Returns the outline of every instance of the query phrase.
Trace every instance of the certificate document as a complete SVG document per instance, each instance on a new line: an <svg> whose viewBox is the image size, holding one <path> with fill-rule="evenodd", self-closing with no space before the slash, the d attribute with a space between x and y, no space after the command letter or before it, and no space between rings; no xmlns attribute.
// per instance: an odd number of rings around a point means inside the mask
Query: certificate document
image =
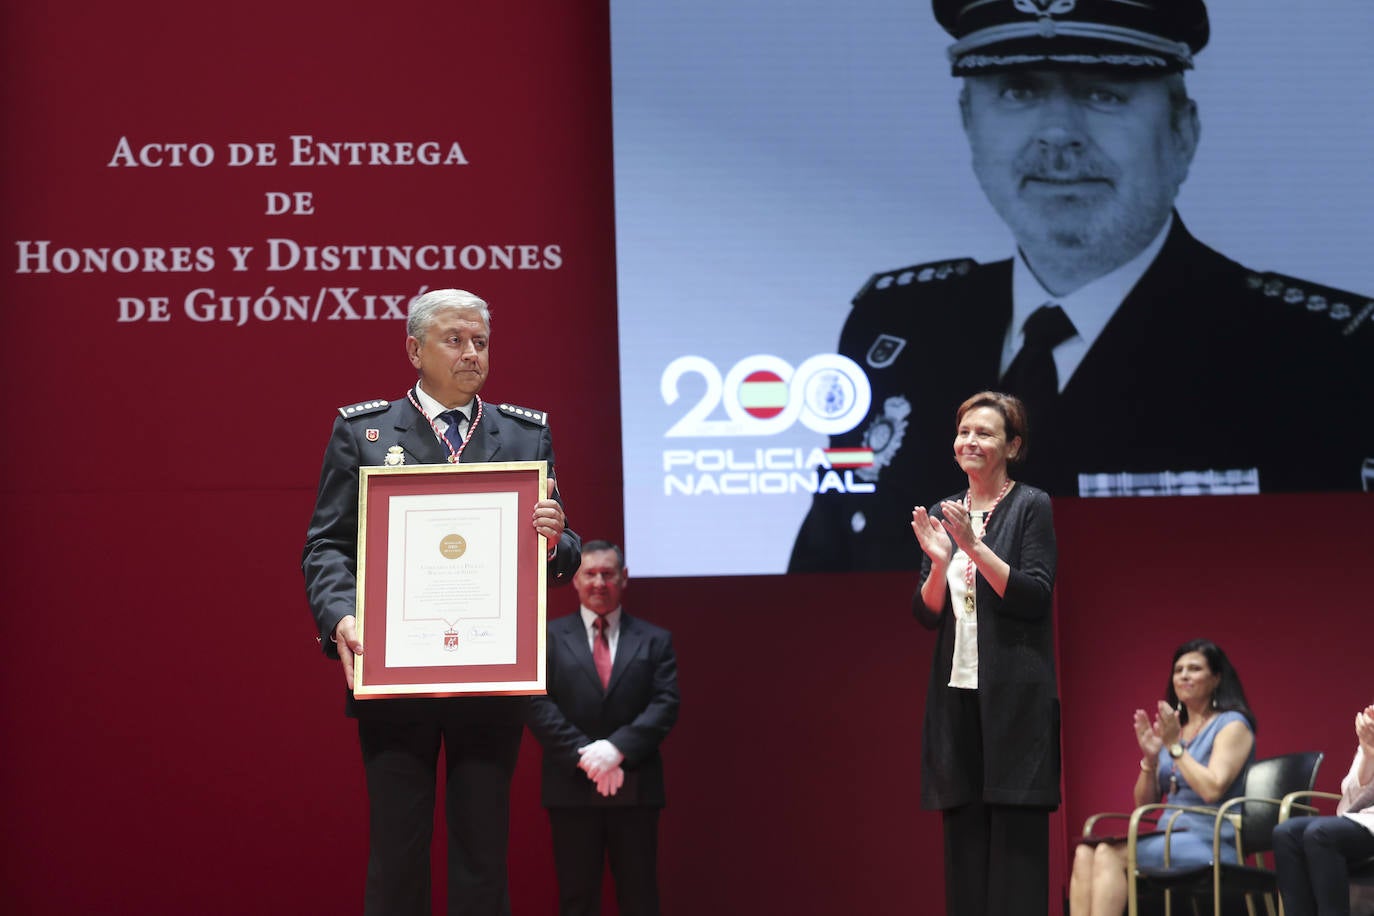
<svg viewBox="0 0 1374 916"><path fill-rule="evenodd" d="M438 465L364 467L360 473L356 630L366 649L355 666L354 699L539 694L545 691L547 543L531 524L531 509L547 491L547 465L541 461Z"/></svg>
<svg viewBox="0 0 1374 916"><path fill-rule="evenodd" d="M518 630L516 567L519 499L513 491L394 497L389 504L389 539L385 663L388 668L452 665L490 665L515 663Z"/></svg>

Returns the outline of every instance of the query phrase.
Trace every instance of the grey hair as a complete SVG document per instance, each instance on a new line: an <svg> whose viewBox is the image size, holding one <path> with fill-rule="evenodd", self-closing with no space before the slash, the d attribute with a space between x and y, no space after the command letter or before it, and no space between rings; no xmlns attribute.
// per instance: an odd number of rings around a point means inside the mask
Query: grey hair
<svg viewBox="0 0 1374 916"><path fill-rule="evenodd" d="M407 334L421 341L424 340L425 333L439 312L448 310L471 311L478 313L486 332L490 335L490 312L488 304L482 299L471 293L460 289L449 288L432 290L412 300L409 308L407 320Z"/></svg>

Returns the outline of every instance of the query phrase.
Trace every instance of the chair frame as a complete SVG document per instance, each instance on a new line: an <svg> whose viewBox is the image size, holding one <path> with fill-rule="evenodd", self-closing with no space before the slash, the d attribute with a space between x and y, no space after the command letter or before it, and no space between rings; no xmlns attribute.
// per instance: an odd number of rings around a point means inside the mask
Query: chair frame
<svg viewBox="0 0 1374 916"><path fill-rule="evenodd" d="M1136 879L1137 846L1140 821L1153 812L1160 812L1159 817L1166 811L1173 812L1168 818L1165 833L1164 867L1170 866L1170 844L1174 821L1184 812L1199 814L1213 818L1212 845L1213 899L1215 916L1221 915L1219 871L1222 825L1226 819L1233 825L1234 840L1238 861L1244 861L1241 833L1240 815L1228 811L1238 802L1259 800L1252 797L1241 796L1228 801L1219 808L1212 806L1189 806L1166 803L1153 803L1138 807L1131 815L1128 831L1127 847L1128 909L1129 916L1138 916L1139 900L1138 883ZM1165 888L1165 915L1172 916L1172 900L1173 888ZM1247 897L1247 908L1253 916L1254 911ZM1275 916L1271 907L1270 916Z"/></svg>
<svg viewBox="0 0 1374 916"><path fill-rule="evenodd" d="M1320 815L1321 810L1310 804L1300 803L1298 799L1324 799L1337 802L1341 800L1342 796L1338 794L1319 790L1299 790L1287 794L1282 800L1280 808L1279 820L1280 824L1293 816L1293 808L1300 808L1303 815Z"/></svg>
<svg viewBox="0 0 1374 916"><path fill-rule="evenodd" d="M1197 877L1210 872L1214 916L1221 916L1223 877L1224 870L1232 865L1221 860L1223 826L1229 822L1233 828L1237 864L1246 865L1242 822L1246 804L1272 806L1278 809L1277 821L1284 819L1285 803L1290 810L1295 803L1289 800L1305 793L1293 792L1282 798L1243 795L1226 801L1219 806L1191 806L1162 802L1139 806L1129 814L1110 812L1094 815L1084 823L1084 836L1091 837L1098 822L1103 819L1129 818L1127 837L1127 909L1129 916L1139 916L1137 849L1141 823L1154 830L1163 822L1165 839L1164 866L1169 867L1170 841L1175 820L1184 812L1201 814L1212 819L1212 860L1209 866L1196 872ZM1243 891L1248 914L1256 916L1255 894L1263 895L1268 916L1276 916L1281 910L1276 890L1250 890ZM1324 755L1319 752L1304 752L1313 755L1310 769L1306 775L1309 794ZM1262 850L1251 854L1252 864L1248 867L1269 870ZM1172 896L1175 888L1166 886L1164 890L1166 916L1172 916ZM1287 754L1265 759L1276 760L1301 755ZM1194 913L1199 912L1195 896L1191 901Z"/></svg>

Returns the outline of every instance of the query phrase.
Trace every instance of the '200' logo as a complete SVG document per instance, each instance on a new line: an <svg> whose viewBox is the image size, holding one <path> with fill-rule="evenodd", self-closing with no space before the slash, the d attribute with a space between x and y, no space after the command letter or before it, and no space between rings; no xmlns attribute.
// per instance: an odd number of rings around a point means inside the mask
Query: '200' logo
<svg viewBox="0 0 1374 916"><path fill-rule="evenodd" d="M820 354L811 357L795 368L777 356L758 354L743 358L722 377L713 362L701 356L686 356L673 360L663 372L660 388L664 402L670 406L680 399L679 382L686 375L700 375L707 384L699 400L664 434L668 437L716 437L774 435L786 430L799 420L808 429L827 435L837 435L851 430L865 418L871 405L871 390L866 374L856 362L838 354ZM728 419L707 419L721 405Z"/></svg>

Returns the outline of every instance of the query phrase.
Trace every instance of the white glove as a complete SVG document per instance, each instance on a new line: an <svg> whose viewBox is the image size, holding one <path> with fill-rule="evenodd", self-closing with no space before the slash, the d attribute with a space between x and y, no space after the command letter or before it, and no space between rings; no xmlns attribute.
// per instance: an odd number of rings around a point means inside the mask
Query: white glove
<svg viewBox="0 0 1374 916"><path fill-rule="evenodd" d="M597 779L605 773L619 766L625 757L614 745L605 739L600 739L577 750L580 758L579 768L585 771L590 778Z"/></svg>

